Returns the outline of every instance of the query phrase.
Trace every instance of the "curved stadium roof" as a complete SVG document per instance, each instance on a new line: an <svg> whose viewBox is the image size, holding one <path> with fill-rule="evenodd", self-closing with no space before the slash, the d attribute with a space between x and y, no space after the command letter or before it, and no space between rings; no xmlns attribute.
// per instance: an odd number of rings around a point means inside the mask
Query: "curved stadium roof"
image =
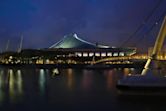
<svg viewBox="0 0 166 111"><path fill-rule="evenodd" d="M58 42L54 44L50 47L48 48L75 48L86 49L101 48L111 48L109 46L99 45L97 45L93 43L88 42L80 38L75 34L71 35L63 36L65 37Z"/></svg>

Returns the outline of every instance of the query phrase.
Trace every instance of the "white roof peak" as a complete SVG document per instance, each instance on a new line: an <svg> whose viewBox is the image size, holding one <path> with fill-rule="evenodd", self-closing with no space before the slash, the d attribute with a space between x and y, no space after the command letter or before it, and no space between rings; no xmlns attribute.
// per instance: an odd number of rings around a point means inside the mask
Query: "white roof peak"
<svg viewBox="0 0 166 111"><path fill-rule="evenodd" d="M78 38L77 34L75 33L74 32L73 37Z"/></svg>

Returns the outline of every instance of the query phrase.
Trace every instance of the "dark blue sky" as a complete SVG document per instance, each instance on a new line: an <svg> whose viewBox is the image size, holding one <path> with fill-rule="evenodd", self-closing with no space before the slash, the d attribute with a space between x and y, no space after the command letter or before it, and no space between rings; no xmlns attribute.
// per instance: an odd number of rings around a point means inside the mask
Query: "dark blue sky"
<svg viewBox="0 0 166 111"><path fill-rule="evenodd" d="M105 44L113 46L121 46L126 39L135 32L136 29L142 24L143 24L148 15L150 14L156 5L160 0L0 0L0 47L3 51L8 39L10 39L10 49L15 50L17 49L21 34L25 35L24 36L24 48L43 48L51 46L54 43L61 39L64 35L72 33L77 33L83 39L93 42L105 43ZM146 23L142 29L128 42L123 46L136 46L141 48L144 44L146 48L153 44L156 33L159 29L160 23L155 27L153 32L147 33L146 38L142 38L146 32L155 21L159 19L162 14L166 11L166 0L162 0L161 4Z"/></svg>

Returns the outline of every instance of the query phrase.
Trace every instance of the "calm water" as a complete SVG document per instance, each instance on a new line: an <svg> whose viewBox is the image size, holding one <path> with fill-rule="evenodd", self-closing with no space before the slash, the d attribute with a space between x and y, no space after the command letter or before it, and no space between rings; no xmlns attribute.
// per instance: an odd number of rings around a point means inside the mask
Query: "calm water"
<svg viewBox="0 0 166 111"><path fill-rule="evenodd" d="M20 68L18 69L0 68L0 111L38 111L36 110L43 111L54 111L52 110L59 111L161 111L166 111L166 100L162 97L145 97L147 96L142 97L134 96L126 97L122 97L118 95L117 90L115 86L117 80L129 73L140 73L142 70L132 69L119 69L97 70L75 69L57 69L59 70L48 69ZM59 72L59 75L56 75L55 73Z"/></svg>

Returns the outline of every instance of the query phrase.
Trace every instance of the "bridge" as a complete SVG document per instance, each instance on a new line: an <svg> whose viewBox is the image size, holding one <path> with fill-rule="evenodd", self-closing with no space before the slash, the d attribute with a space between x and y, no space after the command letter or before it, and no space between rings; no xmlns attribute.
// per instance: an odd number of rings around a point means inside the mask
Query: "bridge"
<svg viewBox="0 0 166 111"><path fill-rule="evenodd" d="M110 57L104 58L94 61L93 60L93 64L97 64L111 62L118 62L116 63L120 62L123 63L121 62L125 62L125 64L128 60L128 62L139 61L145 61L150 57L148 55L142 54L140 55L127 56L115 57ZM166 60L166 54L161 54L163 55L158 55L157 58L157 60L164 61Z"/></svg>

